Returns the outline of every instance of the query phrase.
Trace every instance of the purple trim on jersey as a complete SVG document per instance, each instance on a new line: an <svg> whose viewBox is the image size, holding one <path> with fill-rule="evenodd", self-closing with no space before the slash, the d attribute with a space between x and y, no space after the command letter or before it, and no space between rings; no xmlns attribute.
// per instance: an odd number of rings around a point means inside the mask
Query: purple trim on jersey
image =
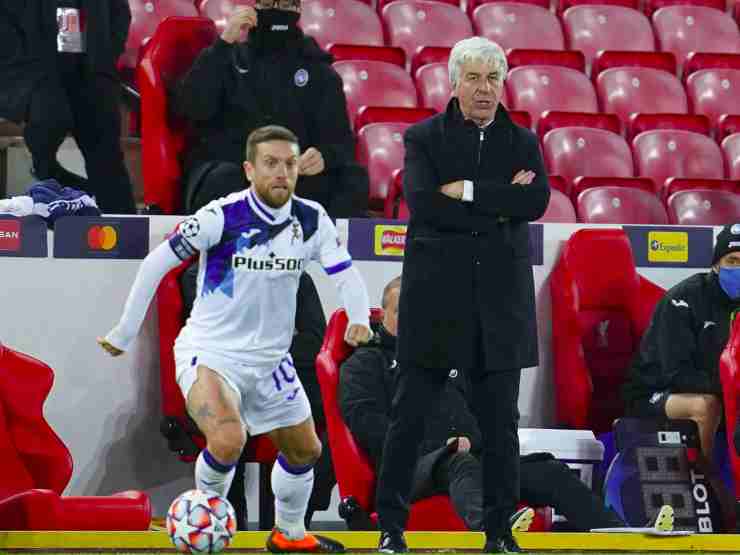
<svg viewBox="0 0 740 555"><path fill-rule="evenodd" d="M183 261L187 260L198 252L197 250L179 231L172 235L168 241L172 250L179 259Z"/></svg>
<svg viewBox="0 0 740 555"><path fill-rule="evenodd" d="M203 451L204 460L208 466L220 473L225 474L227 473L236 466L236 463L228 464L224 464L220 462L211 454L206 447Z"/></svg>
<svg viewBox="0 0 740 555"><path fill-rule="evenodd" d="M271 214L269 212L266 207L263 206L261 202L253 192L251 188L248 191L248 192L259 212L266 218L271 222L275 222L275 217Z"/></svg>
<svg viewBox="0 0 740 555"><path fill-rule="evenodd" d="M338 273L352 266L352 260L347 260L330 267L324 269L327 275L333 275Z"/></svg>
<svg viewBox="0 0 740 555"><path fill-rule="evenodd" d="M277 459L278 462L283 469L290 474L295 475L299 475L304 474L308 472L313 468L313 464L306 465L302 466L291 466L284 457L282 453L279 453Z"/></svg>

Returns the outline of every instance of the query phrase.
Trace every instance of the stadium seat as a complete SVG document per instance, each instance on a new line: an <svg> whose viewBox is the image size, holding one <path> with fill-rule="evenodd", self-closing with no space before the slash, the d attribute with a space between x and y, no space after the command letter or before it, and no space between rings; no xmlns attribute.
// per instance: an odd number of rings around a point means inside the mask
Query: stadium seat
<svg viewBox="0 0 740 555"><path fill-rule="evenodd" d="M646 67L663 70L675 76L677 72L677 66L675 56L669 52L661 52L631 51L621 50L619 51L606 51L598 52L593 60L591 68L591 78L594 84L602 71L612 68L631 67Z"/></svg>
<svg viewBox="0 0 740 555"><path fill-rule="evenodd" d="M550 196L547 208L544 214L536 221L539 223L576 223L577 221L575 210L569 198L559 190L551 187Z"/></svg>
<svg viewBox="0 0 740 555"><path fill-rule="evenodd" d="M373 521L377 521L377 515L374 511L375 472L368 458L358 445L344 421L340 411L338 399L339 374L342 363L351 355L352 349L344 340L347 323L346 313L341 309L333 313L328 324L322 347L317 358L317 374L321 389L328 430L330 448L338 485L340 498L344 501L351 497L368 513ZM465 525L455 512L447 495L434 495L411 504L406 530L445 531L465 531ZM549 530L551 522L551 508L537 508L534 522L530 530ZM371 309L371 321L378 322L382 317L381 309Z"/></svg>
<svg viewBox="0 0 740 555"><path fill-rule="evenodd" d="M342 79L344 92L346 97L350 122L354 126L358 110L364 106L417 107L417 94L413 81L406 71L396 65L385 62L357 60L334 62L333 66Z"/></svg>
<svg viewBox="0 0 740 555"><path fill-rule="evenodd" d="M660 197L664 202L674 193L680 191L688 191L700 189L722 190L740 194L740 181L729 179L712 179L690 178L668 178L664 184L660 193Z"/></svg>
<svg viewBox="0 0 740 555"><path fill-rule="evenodd" d="M613 5L577 5L567 9L562 16L566 44L569 49L582 51L585 56L587 67L591 67L594 58L599 51L620 50L651 51L655 49L655 40L649 19L642 13L632 8Z"/></svg>
<svg viewBox="0 0 740 555"><path fill-rule="evenodd" d="M684 67L683 80L686 81L689 75L696 71L704 69L733 69L740 70L740 54L728 53L718 53L692 52L687 57Z"/></svg>
<svg viewBox="0 0 740 555"><path fill-rule="evenodd" d="M568 239L551 274L553 371L555 386L556 424L577 429L589 429L599 433L611 431L614 419L624 415L624 407L619 392L631 360L650 321L655 305L664 294L664 290L638 274L635 267L630 241L622 229L583 229L577 231Z"/></svg>
<svg viewBox="0 0 740 555"><path fill-rule="evenodd" d="M688 113L688 103L684 89L680 81L674 75L658 69L638 67L610 68L601 72L596 81L596 87L602 112L617 114L624 124L628 125L630 116L634 113Z"/></svg>
<svg viewBox="0 0 740 555"><path fill-rule="evenodd" d="M408 206L403 195L403 169L398 169L393 172L391 179L391 184L390 189L385 201L383 217L390 219L408 220L410 215Z"/></svg>
<svg viewBox="0 0 740 555"><path fill-rule="evenodd" d="M723 152L725 161L725 169L727 177L731 179L740 179L740 133L736 133L728 136L721 142L721 148Z"/></svg>
<svg viewBox="0 0 740 555"><path fill-rule="evenodd" d="M699 189L701 190L689 190L674 192L667 200L667 207L670 223L680 225L690 225L721 226L740 221L740 194L728 191Z"/></svg>
<svg viewBox="0 0 740 555"><path fill-rule="evenodd" d="M505 50L516 48L562 50L566 47L560 23L556 17L548 10L539 6L515 2L495 2L484 4L476 8L472 17L476 35L485 37L497 43Z"/></svg>
<svg viewBox="0 0 740 555"><path fill-rule="evenodd" d="M707 136L711 136L712 127L708 117L698 114L682 114L660 113L656 114L636 113L630 117L627 129L627 140L630 141L641 132L657 129L679 129L703 134Z"/></svg>
<svg viewBox="0 0 740 555"><path fill-rule="evenodd" d="M452 94L452 88L450 83L447 63L439 62L427 64L418 68L415 75L415 81L420 104L425 107L431 108L438 112L444 112Z"/></svg>
<svg viewBox="0 0 740 555"><path fill-rule="evenodd" d="M376 12L368 5L358 0L303 0L302 5L300 23L302 30L308 35L314 37L320 46L325 49L331 44L338 43L377 46L383 46L384 42L382 25Z"/></svg>
<svg viewBox="0 0 740 555"><path fill-rule="evenodd" d="M142 168L144 184L144 203L151 207L156 207L165 214L177 214L182 210L181 185L182 169L179 161L188 148L189 128L185 121L170 113L168 98L173 86L189 69L200 51L215 40L217 32L213 21L203 18L177 18L167 18L158 28L144 54L137 70L138 83L141 95L142 139Z"/></svg>
<svg viewBox="0 0 740 555"><path fill-rule="evenodd" d="M360 128L357 135L357 158L359 163L368 168L370 184L369 197L369 209L374 210L383 210L385 200L390 189L392 175L394 171L403 167L404 157L404 151L403 134L410 124L406 123L373 123Z"/></svg>
<svg viewBox="0 0 740 555"><path fill-rule="evenodd" d="M722 140L728 136L740 132L740 115L725 114L725 115L720 116L718 125L716 138L721 143Z"/></svg>
<svg viewBox="0 0 740 555"><path fill-rule="evenodd" d="M639 0L557 0L556 6L558 15L561 16L571 7L583 4L602 4L620 6L630 8L635 10L639 9Z"/></svg>
<svg viewBox="0 0 740 555"><path fill-rule="evenodd" d="M571 184L561 176L557 175L548 175L548 179L551 190L555 189L561 192L568 197L570 196L570 192Z"/></svg>
<svg viewBox="0 0 740 555"><path fill-rule="evenodd" d="M619 135L622 133L622 126L618 117L613 114L574 112L550 111L543 113L539 121L537 131L540 141L542 141L546 133L553 129L563 127L589 127L607 130Z"/></svg>
<svg viewBox="0 0 740 555"><path fill-rule="evenodd" d="M734 478L735 497L740 499L740 456L735 450L733 439L734 434L738 425L738 399L740 395L740 319L734 318L731 326L729 339L720 357L719 370L723 394L723 407L725 419L726 435L728 442L728 451Z"/></svg>
<svg viewBox="0 0 740 555"><path fill-rule="evenodd" d="M586 65L583 53L577 50L551 50L535 49L515 48L507 50L507 60L509 69L524 65L552 65L566 67L582 72L585 72Z"/></svg>
<svg viewBox="0 0 740 555"><path fill-rule="evenodd" d="M636 175L652 178L660 190L668 177L705 178L724 178L722 154L718 145L707 136L683 130L659 129L638 134L632 141L632 148Z"/></svg>
<svg viewBox="0 0 740 555"><path fill-rule="evenodd" d="M397 0L382 8L382 17L386 32L387 44L403 48L409 62L419 47L426 46L451 47L460 40L472 36L472 25L466 15L456 6L437 1L417 0Z"/></svg>
<svg viewBox="0 0 740 555"><path fill-rule="evenodd" d="M659 9L664 7L678 5L683 5L702 6L722 11L725 12L725 0L645 0L643 4L643 9L647 16L650 17Z"/></svg>
<svg viewBox="0 0 740 555"><path fill-rule="evenodd" d="M411 108L389 107L366 106L359 109L356 120L357 130L368 124L388 122L393 123L414 123L427 118L435 114L435 110L428 108Z"/></svg>
<svg viewBox="0 0 740 555"><path fill-rule="evenodd" d="M653 15L653 25L659 48L664 51L673 52L681 68L690 52L740 53L740 35L737 24L730 15L715 9L702 6L678 5L665 7L656 11Z"/></svg>
<svg viewBox="0 0 740 555"><path fill-rule="evenodd" d="M576 208L579 221L584 223L643 224L664 225L668 223L668 217L662 204L654 193L635 188L606 186L587 189L580 193L577 199Z"/></svg>
<svg viewBox="0 0 740 555"><path fill-rule="evenodd" d="M405 69L406 63L406 59L405 52L400 48L396 47L376 46L336 43L329 46L328 51L334 57L334 61L355 60L365 60L386 62L394 64Z"/></svg>
<svg viewBox="0 0 740 555"><path fill-rule="evenodd" d="M150 529L151 507L149 497L141 491L128 491L106 496L61 496L72 476L73 460L69 450L47 422L43 414L43 407L54 382L54 372L48 365L32 357L0 344L0 451L2 455L2 472L0 476L0 529L7 531L91 530L144 531ZM91 415L82 415L79 425L84 427L84 419Z"/></svg>
<svg viewBox="0 0 740 555"><path fill-rule="evenodd" d="M214 22L219 33L223 31L230 16L237 7L244 6L254 6L257 0L201 0L200 2L196 2L199 14L203 17L210 19Z"/></svg>
<svg viewBox="0 0 740 555"><path fill-rule="evenodd" d="M583 176L575 179L570 194L572 203L576 206L578 197L585 190L597 187L620 187L638 189L654 195L656 192L654 183L651 179L642 177L595 177Z"/></svg>
<svg viewBox="0 0 740 555"><path fill-rule="evenodd" d="M446 47L425 46L419 48L411 60L410 73L412 76L416 76L418 69L426 64L439 63L444 63L445 67L448 63L449 57L452 48Z"/></svg>
<svg viewBox="0 0 740 555"><path fill-rule="evenodd" d="M708 116L713 126L717 127L719 123L719 117L725 114L740 114L740 69L718 69L704 69L696 71L689 76L686 83L686 88L693 113L702 114Z"/></svg>
<svg viewBox="0 0 740 555"><path fill-rule="evenodd" d="M382 13L383 9L388 5L397 0L376 0L375 4L379 13ZM432 1L441 2L459 8L460 6L460 0L429 0ZM368 4L372 3L372 0L368 0Z"/></svg>
<svg viewBox="0 0 740 555"><path fill-rule="evenodd" d="M569 68L553 66L541 66L521 66L510 70L506 83L507 101L507 107L516 110L525 110L531 114L533 121L533 125L537 125L543 112L550 110L597 113L599 109L596 95L591 83L583 73Z"/></svg>
<svg viewBox="0 0 740 555"><path fill-rule="evenodd" d="M494 3L502 0L466 0L466 6L467 14L472 20L475 9L481 5L489 3ZM550 0L512 0L515 2L523 3L532 5L536 5L545 9L549 10L550 6Z"/></svg>
<svg viewBox="0 0 740 555"><path fill-rule="evenodd" d="M509 110L508 113L513 123L522 127L529 129L531 129L532 125L532 119L529 113L525 111L521 111Z"/></svg>
<svg viewBox="0 0 740 555"><path fill-rule="evenodd" d="M628 144L620 135L601 129L581 127L563 127L551 130L544 136L542 145L545 164L548 174L559 175L566 179L571 186L576 178L582 176L621 177L633 177L633 163Z"/></svg>

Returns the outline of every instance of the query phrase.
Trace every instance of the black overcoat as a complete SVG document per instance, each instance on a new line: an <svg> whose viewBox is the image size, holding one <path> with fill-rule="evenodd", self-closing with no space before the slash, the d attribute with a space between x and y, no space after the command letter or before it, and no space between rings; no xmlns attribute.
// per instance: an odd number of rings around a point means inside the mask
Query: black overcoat
<svg viewBox="0 0 740 555"><path fill-rule="evenodd" d="M514 124L503 106L499 106L494 122L484 130L462 116L456 99L451 99L446 111L412 126L405 132L404 194L411 212L406 241L399 311L398 363L440 369L481 367L486 370L503 370L538 365L537 332L533 279L529 248L528 222L538 219L545 211L549 200L549 188L536 134ZM439 192L440 186L458 180L473 180L474 200L470 202L452 199ZM536 174L534 181L526 186L510 184L518 170L533 170Z"/></svg>

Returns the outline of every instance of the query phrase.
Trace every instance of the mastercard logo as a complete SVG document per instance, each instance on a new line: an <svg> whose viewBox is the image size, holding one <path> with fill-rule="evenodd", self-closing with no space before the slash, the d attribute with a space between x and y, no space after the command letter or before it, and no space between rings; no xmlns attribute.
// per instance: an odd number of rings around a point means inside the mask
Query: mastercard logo
<svg viewBox="0 0 740 555"><path fill-rule="evenodd" d="M105 225L107 226L93 226L88 229L87 237L88 245L91 249L108 251L114 248L118 241L118 233L114 227Z"/></svg>

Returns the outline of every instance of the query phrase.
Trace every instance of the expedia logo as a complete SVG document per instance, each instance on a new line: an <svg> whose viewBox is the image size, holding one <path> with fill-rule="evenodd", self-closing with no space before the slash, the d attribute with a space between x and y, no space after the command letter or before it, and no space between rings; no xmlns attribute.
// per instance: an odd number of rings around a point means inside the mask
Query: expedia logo
<svg viewBox="0 0 740 555"><path fill-rule="evenodd" d="M405 247L407 228L403 225L375 225L374 248L375 254L379 256L403 256Z"/></svg>
<svg viewBox="0 0 740 555"><path fill-rule="evenodd" d="M234 269L254 271L278 271L301 272L303 268L303 259L277 257L265 258L258 258L235 255L232 258L232 265Z"/></svg>
<svg viewBox="0 0 740 555"><path fill-rule="evenodd" d="M90 249L98 250L110 251L118 244L118 233L114 227L109 225L102 226L94 225L89 228L87 234L87 242Z"/></svg>
<svg viewBox="0 0 740 555"><path fill-rule="evenodd" d="M688 233L684 232L670 232L652 231L648 233L648 262L688 262Z"/></svg>

